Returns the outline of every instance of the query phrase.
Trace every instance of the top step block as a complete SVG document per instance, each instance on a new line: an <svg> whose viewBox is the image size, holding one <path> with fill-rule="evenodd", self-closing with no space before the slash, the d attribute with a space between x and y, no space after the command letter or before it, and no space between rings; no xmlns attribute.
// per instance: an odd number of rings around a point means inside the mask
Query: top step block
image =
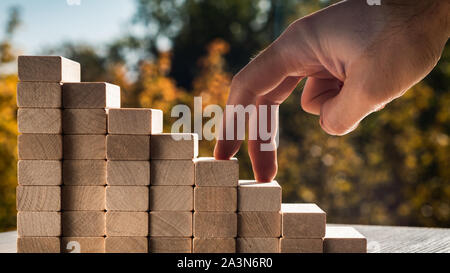
<svg viewBox="0 0 450 273"><path fill-rule="evenodd" d="M120 90L119 86L103 82L93 82L91 83L67 83L63 84L63 108L72 109L92 109L115 108L121 108Z"/></svg>
<svg viewBox="0 0 450 273"><path fill-rule="evenodd" d="M237 187L239 179L239 166L238 161L235 157L229 160L216 160L211 157L200 158L194 159L195 171L195 185L201 187Z"/></svg>
<svg viewBox="0 0 450 273"><path fill-rule="evenodd" d="M18 75L20 81L29 82L80 82L81 78L81 69L80 64L71 60L58 56L19 56L18 61Z"/></svg>
<svg viewBox="0 0 450 273"><path fill-rule="evenodd" d="M321 238L325 237L326 219L326 213L315 204L309 203L288 204L284 203L281 205L282 219L282 236L286 238Z"/></svg>
<svg viewBox="0 0 450 273"><path fill-rule="evenodd" d="M147 108L124 108L120 109L109 109L108 116L108 134L144 135L148 135L153 134L162 133L163 127L163 112L160 110L151 109Z"/></svg>
<svg viewBox="0 0 450 273"><path fill-rule="evenodd" d="M238 210L240 211L247 212L251 211L256 212L268 211L277 212L281 210L282 196L282 190L280 186L277 181L273 181L268 183L261 183L254 180L240 180L238 190Z"/></svg>
<svg viewBox="0 0 450 273"><path fill-rule="evenodd" d="M367 253L367 239L353 227L339 226L330 226L326 225L326 233L323 244L325 254L326 253Z"/></svg>

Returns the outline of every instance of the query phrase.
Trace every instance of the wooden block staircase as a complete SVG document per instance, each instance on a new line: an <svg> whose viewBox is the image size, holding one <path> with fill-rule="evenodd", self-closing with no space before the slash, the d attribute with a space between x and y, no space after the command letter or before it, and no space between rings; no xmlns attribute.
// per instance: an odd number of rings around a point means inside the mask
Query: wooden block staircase
<svg viewBox="0 0 450 273"><path fill-rule="evenodd" d="M269 183L239 180L238 159L216 160L212 158L198 158L198 137L194 134L163 134L163 112L155 109L140 109L120 108L120 87L107 83L80 83L80 64L62 57L48 56L19 56L19 80L17 90L18 120L18 156L17 219L18 231L17 250L21 253L53 253L64 252L87 253L309 253L336 252L366 252L366 239L353 228L326 228L326 213L314 204L282 204L282 188L276 181Z"/></svg>

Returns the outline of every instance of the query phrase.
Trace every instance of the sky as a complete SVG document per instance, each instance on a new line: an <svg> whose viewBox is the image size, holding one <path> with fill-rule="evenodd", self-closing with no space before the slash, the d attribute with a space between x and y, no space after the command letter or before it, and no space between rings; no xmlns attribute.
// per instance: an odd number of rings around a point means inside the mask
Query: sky
<svg viewBox="0 0 450 273"><path fill-rule="evenodd" d="M8 11L11 6L20 6L22 10L21 18L22 24L15 36L14 42L20 49L22 54L39 54L43 49L54 46L58 46L65 41L85 42L95 45L102 45L127 32L130 20L135 11L135 0L0 0L0 41L4 35L4 31L8 17Z"/></svg>

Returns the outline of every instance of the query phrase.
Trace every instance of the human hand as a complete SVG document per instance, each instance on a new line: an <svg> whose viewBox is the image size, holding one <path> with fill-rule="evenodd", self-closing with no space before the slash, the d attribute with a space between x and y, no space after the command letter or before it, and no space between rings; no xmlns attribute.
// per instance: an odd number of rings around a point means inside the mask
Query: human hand
<svg viewBox="0 0 450 273"><path fill-rule="evenodd" d="M304 77L308 78L302 94L301 105L305 111L320 116L320 125L324 131L332 135L344 135L355 129L363 118L373 112L381 109L388 103L404 94L407 90L426 76L435 66L450 35L450 0L383 0L381 6L371 6L362 0L347 0L296 21L290 25L282 35L247 65L233 78L227 106L241 105L245 107L249 105L278 107L290 94ZM255 140L249 140L249 152L256 180L262 182L272 181L277 171L276 146L274 135L277 131L272 131L272 137L268 140L262 139L259 134ZM235 131L233 139L225 139L227 125L236 124L237 115L226 111L220 133L223 138L217 141L214 153L216 159L229 159L238 151L242 141L238 139ZM260 149L262 144L270 145L273 149L268 151ZM250 122L248 130L257 129L257 123ZM267 117L268 129L273 114L268 111Z"/></svg>

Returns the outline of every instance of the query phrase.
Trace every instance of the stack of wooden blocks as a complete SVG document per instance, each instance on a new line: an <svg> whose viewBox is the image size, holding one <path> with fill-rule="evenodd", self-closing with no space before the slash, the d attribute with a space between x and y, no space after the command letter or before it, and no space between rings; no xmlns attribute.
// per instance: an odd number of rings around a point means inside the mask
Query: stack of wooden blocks
<svg viewBox="0 0 450 273"><path fill-rule="evenodd" d="M105 248L105 208L106 160L106 129L107 116L106 109L120 107L120 87L105 83L63 83L63 144L62 217L62 236L61 241L62 251L67 252L73 251L72 244L76 243L79 250L86 253L102 252Z"/></svg>
<svg viewBox="0 0 450 273"><path fill-rule="evenodd" d="M193 247L193 253L232 253L236 252L237 221L237 190L239 169L237 159L225 160L215 160L212 158L200 158L195 160L194 218L193 223L194 234Z"/></svg>
<svg viewBox="0 0 450 273"><path fill-rule="evenodd" d="M157 253L190 253L192 250L192 230L194 195L193 189L194 183L194 166L193 159L198 156L198 137L194 134L156 134L151 136L151 159L150 214L149 232L150 238L150 252Z"/></svg>
<svg viewBox="0 0 450 273"><path fill-rule="evenodd" d="M17 98L18 103L19 149L17 200L18 218L18 252L46 253L51 252L113 253L255 253L366 252L366 239L354 229L345 227L326 227L326 214L314 204L281 204L281 186L275 181L268 183L258 183L254 181L239 181L238 159L218 160L211 158L198 158L198 137L194 134L163 134L163 114L161 110L120 108L120 87L105 83L80 83L80 64L60 57L20 56L19 61L19 80Z"/></svg>
<svg viewBox="0 0 450 273"><path fill-rule="evenodd" d="M162 111L147 109L110 109L108 115L107 160L106 217L106 252L138 252L143 253L148 252L149 192L150 180L150 134L162 132Z"/></svg>
<svg viewBox="0 0 450 273"><path fill-rule="evenodd" d="M251 252L252 253L275 253L280 252L279 241L281 233L282 221L282 216L280 212L281 208L281 197L282 193L280 185L275 181L268 183L261 184L254 181L249 181L241 180L239 184L238 209L238 237L237 251L243 253Z"/></svg>

